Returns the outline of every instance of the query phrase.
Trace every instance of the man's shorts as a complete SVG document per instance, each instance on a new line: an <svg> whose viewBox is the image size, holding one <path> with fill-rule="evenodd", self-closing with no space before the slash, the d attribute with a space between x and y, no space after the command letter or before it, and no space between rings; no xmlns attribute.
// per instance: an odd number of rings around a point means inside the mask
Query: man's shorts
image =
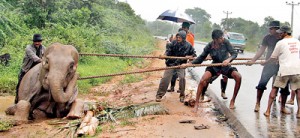
<svg viewBox="0 0 300 138"><path fill-rule="evenodd" d="M219 75L218 75L214 76L213 76L209 79L208 83L213 84L211 83L219 77ZM223 75L222 74L222 78L227 78L227 76Z"/></svg>
<svg viewBox="0 0 300 138"><path fill-rule="evenodd" d="M206 71L208 71L212 74L212 78L216 77L214 78L216 79L221 73L224 77L225 76L228 78L233 78L231 75L233 71L239 71L234 67L230 67L226 66L228 67L208 67L207 66Z"/></svg>
<svg viewBox="0 0 300 138"><path fill-rule="evenodd" d="M276 76L275 82L274 82L273 86L276 87L281 88L285 88L289 81L290 85L290 87L293 91L294 90L300 89L300 75L290 75L288 76Z"/></svg>

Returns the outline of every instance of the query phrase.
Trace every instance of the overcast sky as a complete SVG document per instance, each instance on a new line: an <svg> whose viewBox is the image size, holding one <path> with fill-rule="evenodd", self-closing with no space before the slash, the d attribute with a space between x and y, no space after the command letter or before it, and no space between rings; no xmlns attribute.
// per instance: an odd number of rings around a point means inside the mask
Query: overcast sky
<svg viewBox="0 0 300 138"><path fill-rule="evenodd" d="M222 18L226 18L226 13L225 15L224 11L232 12L229 14L229 18L236 18L240 17L246 20L250 20L257 23L261 25L264 21L264 17L270 16L279 21L284 22L291 22L291 6L286 4L286 2L293 2L290 0L237 0L118 0L121 1L127 1L136 13L138 15L139 15L144 19L150 21L155 21L157 17L167 9L177 9L184 10L190 8L198 7L204 10L211 15L211 21L214 23L220 24ZM293 34L298 37L300 33L300 5L294 7L294 25ZM294 0L294 4L300 2L300 0Z"/></svg>

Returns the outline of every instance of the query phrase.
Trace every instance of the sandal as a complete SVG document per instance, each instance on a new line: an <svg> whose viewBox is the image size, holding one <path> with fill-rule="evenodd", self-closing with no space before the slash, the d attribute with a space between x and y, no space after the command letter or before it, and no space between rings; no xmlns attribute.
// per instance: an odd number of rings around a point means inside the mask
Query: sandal
<svg viewBox="0 0 300 138"><path fill-rule="evenodd" d="M202 124L198 126L194 126L194 127L196 130L209 129L210 127L210 126Z"/></svg>
<svg viewBox="0 0 300 138"><path fill-rule="evenodd" d="M197 121L193 120L182 120L178 122L181 123L188 123L193 124Z"/></svg>

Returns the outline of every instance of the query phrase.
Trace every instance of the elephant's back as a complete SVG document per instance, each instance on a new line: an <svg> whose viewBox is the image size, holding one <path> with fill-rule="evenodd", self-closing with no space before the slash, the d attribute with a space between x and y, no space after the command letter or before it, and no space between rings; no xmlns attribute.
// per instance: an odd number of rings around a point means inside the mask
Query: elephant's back
<svg viewBox="0 0 300 138"><path fill-rule="evenodd" d="M18 98L18 100L24 100L28 101L37 93L41 90L41 84L39 80L39 76L41 68L42 68L42 64L40 63L38 64L32 68L26 73L21 81L19 89Z"/></svg>

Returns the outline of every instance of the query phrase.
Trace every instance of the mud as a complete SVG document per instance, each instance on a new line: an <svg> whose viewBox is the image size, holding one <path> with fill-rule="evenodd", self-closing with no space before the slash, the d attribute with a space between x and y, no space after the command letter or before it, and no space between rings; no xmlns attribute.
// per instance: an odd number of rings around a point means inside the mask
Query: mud
<svg viewBox="0 0 300 138"><path fill-rule="evenodd" d="M98 129L96 137L152 137L184 137L188 138L193 137L201 137L230 138L235 137L234 131L228 126L221 116L220 112L215 108L213 102L201 103L200 106L201 109L196 114L191 112L192 108L184 105L183 103L179 102L179 93L169 91L159 104L168 110L168 114L158 115L149 115L121 120L116 120L116 122L111 122L101 123ZM143 81L127 84L121 84L120 81L125 77L123 76L114 77L110 82L91 89L89 93L84 95L80 94L79 98L92 102L101 102L107 106L116 107L126 106L134 104L138 104L141 105L149 103L155 103L155 97L159 82L162 76L163 72L153 72L142 74ZM21 137L65 137L68 135L68 131L59 131L59 128L65 127L67 121L60 119L48 119L46 120L38 120L31 123L13 127L12 129L6 132L1 132L0 137L19 137L22 133ZM145 68L165 67L164 60L156 59L147 59ZM14 99L13 96L5 100L0 99L1 115L4 111L4 109L12 103ZM159 41L158 46L158 50L153 53L153 55L159 55L164 53L165 41ZM187 88L196 86L195 82L187 75ZM193 127L202 125L209 126L208 129L197 130ZM195 120L195 123L179 123L180 120ZM51 125L50 121L61 121L61 124ZM2 104L3 101L7 101L7 103ZM175 91L179 88L175 87Z"/></svg>

